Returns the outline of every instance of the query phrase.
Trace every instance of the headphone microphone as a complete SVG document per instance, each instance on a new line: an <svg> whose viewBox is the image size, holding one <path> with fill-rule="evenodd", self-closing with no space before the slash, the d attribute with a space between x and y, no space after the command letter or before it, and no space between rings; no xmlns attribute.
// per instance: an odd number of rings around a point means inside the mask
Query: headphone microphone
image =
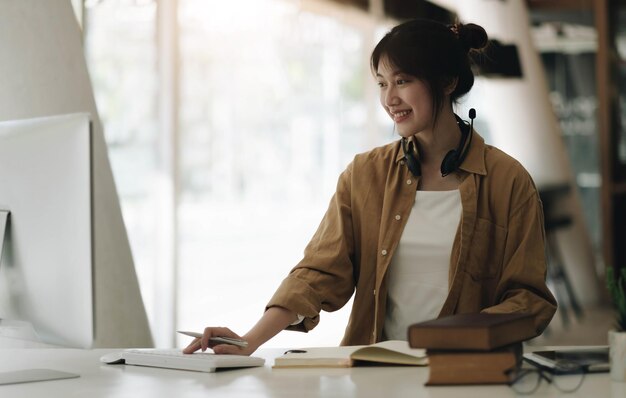
<svg viewBox="0 0 626 398"><path fill-rule="evenodd" d="M470 123L463 121L459 116L455 114L456 121L461 131L461 139L457 148L449 151L445 156L440 167L442 178L453 172L462 164L469 150L473 134L473 122L476 116L476 112L474 108L470 108L469 113ZM421 167L419 161L414 154L414 145L412 141L408 141L408 149L407 146L407 140L404 136L402 139L402 147L404 154L404 158L407 166L413 175L417 177L421 175Z"/></svg>

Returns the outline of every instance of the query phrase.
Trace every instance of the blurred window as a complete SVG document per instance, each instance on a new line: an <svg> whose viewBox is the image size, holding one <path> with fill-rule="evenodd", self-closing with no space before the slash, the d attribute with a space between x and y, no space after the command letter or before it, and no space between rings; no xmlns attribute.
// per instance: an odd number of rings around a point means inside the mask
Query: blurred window
<svg viewBox="0 0 626 398"><path fill-rule="evenodd" d="M274 290L297 262L326 210L338 177L355 154L395 139L392 125L378 106L377 87L369 69L369 54L380 30L368 14L342 6L318 6L281 0L177 0L178 26L159 32L157 20L159 1L109 0L85 5L85 16L87 57L142 292L157 345L174 345L173 331L163 331L169 324L161 318L159 266L159 228L167 228L166 217L178 220L173 232L176 256L169 265L176 276L174 315L176 328L200 330L206 325L226 325L244 334L261 315ZM169 133L160 126L159 104L163 96L157 36L171 33L178 43L176 82L177 94L170 100L177 119L175 131ZM351 304L335 314L322 314L321 326L307 335L287 331L267 345L277 346L338 344L343 334ZM175 134L177 181L170 181L176 197L169 209L162 209L168 192L158 188L163 178L174 178L160 172L164 139L158 134ZM178 339L175 344L181 347L188 339Z"/></svg>

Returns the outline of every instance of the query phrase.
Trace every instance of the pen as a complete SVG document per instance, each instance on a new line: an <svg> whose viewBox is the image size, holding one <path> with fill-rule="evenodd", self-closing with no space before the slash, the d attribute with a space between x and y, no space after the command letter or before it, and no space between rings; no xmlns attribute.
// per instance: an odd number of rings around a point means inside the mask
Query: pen
<svg viewBox="0 0 626 398"><path fill-rule="evenodd" d="M241 347L248 347L248 342L243 340L227 337L221 337L215 336L217 337L209 337L209 341L213 342L233 345ZM192 337L200 338L204 335L201 333L186 331L177 331L178 333Z"/></svg>

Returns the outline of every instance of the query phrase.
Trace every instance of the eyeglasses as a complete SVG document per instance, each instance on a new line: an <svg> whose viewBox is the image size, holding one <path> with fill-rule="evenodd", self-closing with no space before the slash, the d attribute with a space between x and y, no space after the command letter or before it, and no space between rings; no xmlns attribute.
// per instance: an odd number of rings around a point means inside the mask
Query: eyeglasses
<svg viewBox="0 0 626 398"><path fill-rule="evenodd" d="M582 384L585 374L581 365L572 362L564 361L560 361L555 364L554 369L546 370L542 368L526 368L514 369L509 372L511 379L510 386L519 394L525 395L534 393L539 387L543 379L549 384L553 384L560 392L568 393L575 392Z"/></svg>

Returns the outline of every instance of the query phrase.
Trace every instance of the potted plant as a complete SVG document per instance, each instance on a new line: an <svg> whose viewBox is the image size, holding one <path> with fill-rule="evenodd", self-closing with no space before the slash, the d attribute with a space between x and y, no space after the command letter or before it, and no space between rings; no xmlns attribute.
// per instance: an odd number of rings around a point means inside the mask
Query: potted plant
<svg viewBox="0 0 626 398"><path fill-rule="evenodd" d="M619 275L612 266L607 269L607 287L616 311L616 321L615 330L609 331L609 344L611 375L612 379L618 381L626 381L626 268L622 268Z"/></svg>

